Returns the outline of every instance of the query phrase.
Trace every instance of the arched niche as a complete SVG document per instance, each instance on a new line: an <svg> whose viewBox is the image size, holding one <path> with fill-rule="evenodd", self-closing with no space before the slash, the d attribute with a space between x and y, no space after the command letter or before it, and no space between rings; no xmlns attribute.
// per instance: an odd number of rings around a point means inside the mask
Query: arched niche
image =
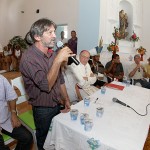
<svg viewBox="0 0 150 150"><path fill-rule="evenodd" d="M133 28L133 6L132 5L129 1L123 0L121 2L120 0L119 6L119 10L118 15L119 17L119 13L121 10L125 10L123 11L127 14L128 18L128 21L127 19L128 23L128 26L126 30L127 33L128 31L128 37L127 35L126 40L130 40L129 39L132 34L134 29Z"/></svg>

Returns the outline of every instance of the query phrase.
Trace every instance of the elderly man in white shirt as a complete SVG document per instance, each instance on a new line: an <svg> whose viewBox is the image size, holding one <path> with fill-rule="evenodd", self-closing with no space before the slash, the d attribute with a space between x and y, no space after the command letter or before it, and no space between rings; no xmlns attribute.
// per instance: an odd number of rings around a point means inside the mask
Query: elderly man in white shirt
<svg viewBox="0 0 150 150"><path fill-rule="evenodd" d="M18 141L17 145L15 149L16 150L30 150L31 145L33 140L32 135L24 126L22 126L17 116L16 109L16 101L17 97L16 93L5 77L4 78L1 74L0 77L0 128L1 132L5 134L10 136ZM8 147L4 145L4 141L1 134L0 135L0 150L9 150L9 148Z"/></svg>
<svg viewBox="0 0 150 150"><path fill-rule="evenodd" d="M81 50L79 57L76 59L78 59L80 63L79 65L75 65L73 62L71 65L71 70L77 81L77 85L86 92L86 94L90 95L94 93L94 92L98 90L99 89L95 87L92 85L96 82L97 78L96 77L91 70L90 65L89 66L88 62L90 58L90 54L89 51L85 50L83 50L82 52Z"/></svg>

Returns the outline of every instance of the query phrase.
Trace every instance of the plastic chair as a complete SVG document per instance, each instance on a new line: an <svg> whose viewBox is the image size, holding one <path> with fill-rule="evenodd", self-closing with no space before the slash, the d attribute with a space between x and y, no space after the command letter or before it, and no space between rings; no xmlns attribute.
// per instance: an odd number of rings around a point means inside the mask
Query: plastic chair
<svg viewBox="0 0 150 150"><path fill-rule="evenodd" d="M37 147L37 143L35 134L36 130L34 122L33 114L32 110L29 110L25 112L18 115L19 118L24 126L32 133L34 142L36 149L38 149ZM28 95L26 93L24 86L24 84L22 76L18 77L14 79L11 80L11 84L14 89L16 89L17 88L20 92L21 95L18 96L17 105L21 103L26 102L28 99Z"/></svg>
<svg viewBox="0 0 150 150"><path fill-rule="evenodd" d="M6 145L12 142L13 141L15 140L11 137L5 134L2 134L3 138L4 141Z"/></svg>

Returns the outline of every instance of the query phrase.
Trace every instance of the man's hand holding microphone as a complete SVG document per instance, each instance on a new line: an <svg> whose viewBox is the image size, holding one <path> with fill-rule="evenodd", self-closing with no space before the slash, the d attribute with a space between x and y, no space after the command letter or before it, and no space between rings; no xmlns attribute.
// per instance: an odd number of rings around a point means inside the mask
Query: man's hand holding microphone
<svg viewBox="0 0 150 150"><path fill-rule="evenodd" d="M58 62L62 63L63 62L67 62L69 57L75 56L76 55L72 53L74 52L70 51L72 50L67 47L63 47L63 48L59 50L57 55L56 58Z"/></svg>

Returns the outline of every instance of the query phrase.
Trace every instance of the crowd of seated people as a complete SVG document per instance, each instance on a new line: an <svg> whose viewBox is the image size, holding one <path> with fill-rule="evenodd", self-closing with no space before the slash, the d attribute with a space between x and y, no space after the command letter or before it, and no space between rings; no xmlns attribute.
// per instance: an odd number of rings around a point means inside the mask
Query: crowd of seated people
<svg viewBox="0 0 150 150"><path fill-rule="evenodd" d="M107 63L105 67L104 67L100 61L100 54L98 54L92 55L91 59L90 61L90 56L91 56L90 52L86 50L82 50L77 58L81 64L77 65L73 63L70 65L63 68L63 73L65 81L67 91L71 101L71 104L78 102L84 98L84 96L87 96L93 93L99 89L97 88L99 88L105 84L105 82L98 80L98 77L94 74L102 73L100 74L105 74L108 78L108 83L114 80L114 78L118 79L121 83L124 75L123 67L118 54L112 55L112 60ZM133 79L134 79L134 83L139 82L141 83L142 87L148 88L149 90L150 86L150 83L145 80L144 81L144 77L150 77L149 74L150 59L149 57L148 62L149 63L144 66L143 67L140 63L140 55L135 55L134 58L135 63L130 66L129 71L129 77ZM87 94L82 94L82 90L86 93ZM0 134L0 140L2 140L2 136ZM97 82L101 82L101 85L100 83L94 84ZM90 93L89 90L93 92ZM5 147L7 146L2 145ZM72 87L74 88L69 88Z"/></svg>
<svg viewBox="0 0 150 150"><path fill-rule="evenodd" d="M1 64L0 68L1 70L12 71L18 71L19 69L19 64L21 57L22 53L21 48L19 45L13 45L9 44L6 46L4 46L2 56L1 54L0 66Z"/></svg>
<svg viewBox="0 0 150 150"><path fill-rule="evenodd" d="M74 86L76 82L77 88L77 89L74 89L76 94L81 95L81 97L80 96L77 96L78 99L80 97L80 100L82 100L85 95L84 94L83 95L81 90L76 90L79 89L81 89L85 91L87 90L87 93L90 95L88 92L89 87L95 89L95 87L100 88L104 85L113 81L114 80L116 80L122 83L124 75L124 71L122 63L120 62L120 58L118 54L116 54L112 55L112 60L106 63L105 68L103 65L100 61L100 54L96 53L95 54L89 53L90 51L83 50L77 58L78 59L80 63L79 65L75 65L74 63L69 66L67 70L70 70L65 74L69 74L71 77L73 82L74 79ZM150 78L150 57L148 60L148 64L144 65L146 66L138 65L137 64L136 60L138 56L138 63L140 63L140 55L135 55L134 57L135 63L129 67L128 74L127 78L132 79L134 79L134 85L137 81L139 82L140 80L142 87L149 88L149 85L150 83L145 80L144 77ZM105 83L101 78L100 81L97 77L97 75L98 73L103 74L107 77L107 82ZM138 77L139 78L135 77L138 76L135 74L142 74L140 78ZM136 67L136 70L133 76L132 72ZM143 69L144 74L141 73ZM69 73L72 72L72 74ZM69 87L68 90L70 90ZM92 91L95 92L95 90ZM90 58L91 55L91 60ZM145 66L145 70L144 68Z"/></svg>
<svg viewBox="0 0 150 150"><path fill-rule="evenodd" d="M101 86L105 86L105 84L109 83L116 79L121 82L123 81L124 73L123 66L121 62L120 63L120 58L118 54L116 54L112 55L112 60L111 60L104 66L100 61L100 53L91 54L88 50L84 50L80 52L79 56L75 56L80 63L81 64L77 65L73 63L69 65L65 64L62 66L61 70L65 80L65 83L71 105L82 100L86 96L88 96L92 94L101 88ZM140 56L135 54L134 59L135 63L129 68L129 78L132 78L134 81L134 83L139 82L141 83L142 87L149 88L150 88L150 82L145 81L144 77L146 77L150 78L150 58L148 59L148 63L145 67L140 64ZM11 71L11 64L12 66L12 70L18 70L19 68L19 63L22 55L20 47L17 45L13 46L9 44L4 49L2 60L7 64L7 71ZM24 129L26 131L22 131L28 135L27 139L30 139L30 141L26 140L28 147L30 147L32 142L32 137L28 130ZM100 74L105 75L107 78L107 83L105 82L98 75ZM4 144L1 133L0 135L0 146L3 146L7 148ZM75 39L74 43L78 43L77 42L76 32L73 31L73 32ZM3 133L7 133L4 128L0 126L0 130L1 129ZM14 97L10 99L6 99L7 102L16 98L14 95ZM8 117L15 115L15 111L10 112L13 113ZM22 126L19 121L18 126L22 128ZM30 68L32 71L33 67L34 66L29 66L32 68ZM14 135L8 134L13 137ZM44 93L48 94L48 91ZM0 117L0 123L2 122ZM5 118L9 120L11 118ZM43 146L44 141L41 145ZM75 53L77 52L75 48ZM2 103L1 101L0 99L0 103ZM40 79L43 80L43 78ZM34 86L37 87L37 85Z"/></svg>
<svg viewBox="0 0 150 150"><path fill-rule="evenodd" d="M6 70L6 71L10 71L10 66L12 62L11 58L12 54L12 48L10 44L6 45L8 46L4 46L3 51L1 62L2 66L0 66Z"/></svg>

